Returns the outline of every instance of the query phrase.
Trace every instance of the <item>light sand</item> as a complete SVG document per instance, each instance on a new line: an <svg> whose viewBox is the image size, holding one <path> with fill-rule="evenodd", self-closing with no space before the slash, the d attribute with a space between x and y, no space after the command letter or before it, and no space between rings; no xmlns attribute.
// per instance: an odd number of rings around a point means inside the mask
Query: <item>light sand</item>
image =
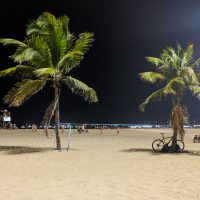
<svg viewBox="0 0 200 200"><path fill-rule="evenodd" d="M160 136L159 132L171 133L171 130L150 129L148 130L137 129L135 130L120 130L119 136L115 135L116 130L103 130L103 135L100 135L100 130L92 130L88 133L82 134L73 134L71 145L72 150L59 152L52 150L55 141L53 131L48 140L44 135L42 130L32 134L31 130L9 131L0 130L0 200L104 200L161 200L173 200L177 199L186 200L195 200L200 199L200 155L182 153L178 154L159 154L151 152L151 144L153 140ZM200 130L187 130L185 141L187 150L194 151L200 151L200 144L193 144L192 139L194 135L200 133ZM62 135L62 144L66 149L67 143L67 137L66 133Z"/></svg>

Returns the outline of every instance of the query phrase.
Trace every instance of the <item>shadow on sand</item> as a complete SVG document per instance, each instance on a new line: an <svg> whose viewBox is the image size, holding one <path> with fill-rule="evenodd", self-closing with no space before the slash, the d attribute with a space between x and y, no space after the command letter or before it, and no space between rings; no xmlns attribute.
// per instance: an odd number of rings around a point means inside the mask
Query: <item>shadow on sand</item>
<svg viewBox="0 0 200 200"><path fill-rule="evenodd" d="M200 156L200 151L194 151L190 150L188 151L186 150L181 152L171 153L166 153L158 151L153 151L152 149L144 148L134 148L130 149L126 149L120 151L122 152L127 153L134 153L141 152L145 152L149 153L153 155L159 155L168 154L183 155L181 154L196 156Z"/></svg>
<svg viewBox="0 0 200 200"><path fill-rule="evenodd" d="M4 152L4 153L12 155L19 154L24 154L39 153L43 152L55 150L52 148L46 147L42 148L38 147L20 146L0 146L0 152Z"/></svg>
<svg viewBox="0 0 200 200"><path fill-rule="evenodd" d="M67 149L65 148L62 149L62 151L59 151L52 147L38 147L22 146L0 146L0 152L2 152L10 155L25 154L40 153L50 151L60 152L65 151L67 152ZM80 149L76 149L73 148L69 149L69 151L80 151Z"/></svg>
<svg viewBox="0 0 200 200"><path fill-rule="evenodd" d="M158 152L154 152L152 149L142 148L134 148L130 149L125 149L120 151L123 152L128 153L141 152L145 152L156 153Z"/></svg>
<svg viewBox="0 0 200 200"><path fill-rule="evenodd" d="M60 152L64 151L67 152L67 150L68 149L64 148L60 151L61 150L56 150L55 148L51 147L39 147L23 146L0 146L0 152L1 152L11 155L22 154L26 154L39 153L51 151L54 152ZM70 148L68 151L70 152L71 151L82 151L79 149Z"/></svg>

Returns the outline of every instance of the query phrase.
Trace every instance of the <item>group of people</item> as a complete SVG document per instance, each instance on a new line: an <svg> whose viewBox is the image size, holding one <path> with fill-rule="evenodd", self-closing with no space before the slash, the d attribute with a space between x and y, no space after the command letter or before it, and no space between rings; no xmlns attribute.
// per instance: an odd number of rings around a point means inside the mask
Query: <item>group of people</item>
<svg viewBox="0 0 200 200"><path fill-rule="evenodd" d="M85 125L81 125L77 127L79 128L77 130L80 135L82 132L87 132L88 134L88 129L85 129Z"/></svg>
<svg viewBox="0 0 200 200"><path fill-rule="evenodd" d="M100 132L102 136L103 133L103 127L100 127ZM119 132L119 127L117 127L117 131L116 133L118 136Z"/></svg>
<svg viewBox="0 0 200 200"><path fill-rule="evenodd" d="M193 143L200 143L200 135L195 135L193 139Z"/></svg>
<svg viewBox="0 0 200 200"><path fill-rule="evenodd" d="M13 124L9 122L9 123L6 124L5 128L9 130L13 129L18 130L18 128L14 122Z"/></svg>

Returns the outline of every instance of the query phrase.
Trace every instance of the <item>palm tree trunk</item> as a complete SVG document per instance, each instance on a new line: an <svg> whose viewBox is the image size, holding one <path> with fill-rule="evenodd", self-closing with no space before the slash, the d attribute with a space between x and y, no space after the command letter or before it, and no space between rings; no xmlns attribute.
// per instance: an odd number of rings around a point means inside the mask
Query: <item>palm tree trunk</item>
<svg viewBox="0 0 200 200"><path fill-rule="evenodd" d="M172 140L172 144L169 151L172 152L176 152L177 141L178 129L177 128L173 128L173 133Z"/></svg>
<svg viewBox="0 0 200 200"><path fill-rule="evenodd" d="M172 100L173 108L175 108L176 106L180 106L182 101L182 99L181 95L174 95L172 96Z"/></svg>
<svg viewBox="0 0 200 200"><path fill-rule="evenodd" d="M56 141L56 148L57 150L61 150L61 143L59 131L60 118L59 109L59 102L60 90L57 85L56 87L55 85L55 101L57 101L57 103L55 111L55 125Z"/></svg>
<svg viewBox="0 0 200 200"><path fill-rule="evenodd" d="M176 121L173 125L172 123L173 133L172 140L172 144L170 148L170 152L175 152L176 150L177 142L177 138L179 129L181 126L180 122L177 126L177 124ZM175 95L177 96L172 96L173 109L177 106L181 106L182 99L182 95Z"/></svg>

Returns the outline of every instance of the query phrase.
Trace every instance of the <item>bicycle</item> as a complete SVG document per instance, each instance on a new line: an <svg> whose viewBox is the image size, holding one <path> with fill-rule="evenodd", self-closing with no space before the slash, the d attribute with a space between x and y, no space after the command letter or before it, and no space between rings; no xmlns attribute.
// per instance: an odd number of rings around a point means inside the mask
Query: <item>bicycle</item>
<svg viewBox="0 0 200 200"><path fill-rule="evenodd" d="M167 145L171 142L173 137L164 137L164 134L166 133L159 133L162 135L162 139L157 139L153 141L152 145L152 149L155 151L161 151L165 145ZM179 146L180 150L184 150L185 145L182 140L177 140L177 145Z"/></svg>

